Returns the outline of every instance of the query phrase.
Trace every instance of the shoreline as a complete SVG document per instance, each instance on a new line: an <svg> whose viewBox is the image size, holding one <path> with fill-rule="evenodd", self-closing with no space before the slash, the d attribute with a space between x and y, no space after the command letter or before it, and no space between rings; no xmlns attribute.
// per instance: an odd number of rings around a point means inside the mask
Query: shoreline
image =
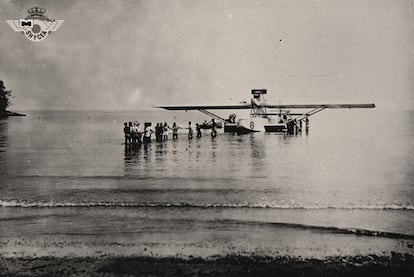
<svg viewBox="0 0 414 277"><path fill-rule="evenodd" d="M323 259L314 259L289 256L279 256L275 257L263 256L241 256L237 255L221 256L216 256L209 258L197 258L193 257L185 258L168 257L126 256L76 257L64 257L60 258L50 256L35 258L30 257L12 258L0 257L0 276L95 276L204 276L262 276L276 274L283 276L301 276L305 275L344 276L352 275L363 276L396 276L409 276L414 270L414 256L407 254L403 255L393 252L391 256L378 256L374 255L362 256L334 256Z"/></svg>

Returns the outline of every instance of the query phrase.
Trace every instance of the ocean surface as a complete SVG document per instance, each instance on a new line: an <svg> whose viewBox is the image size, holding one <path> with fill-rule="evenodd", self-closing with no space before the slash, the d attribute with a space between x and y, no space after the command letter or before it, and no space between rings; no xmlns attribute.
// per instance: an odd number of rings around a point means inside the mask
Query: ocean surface
<svg viewBox="0 0 414 277"><path fill-rule="evenodd" d="M363 237L382 237L386 239L414 239L414 112L386 112L375 109L365 110L327 110L310 118L310 134L293 135L258 133L239 136L220 132L213 140L206 130L202 138L188 139L183 129L177 141L172 139L133 150L124 150L123 121L175 122L186 127L188 121L201 122L208 118L196 112L143 111L139 112L59 111L26 112L28 117L13 117L0 120L0 254L36 255L47 249L44 254L58 254L61 242L74 253L79 253L79 249L92 249L97 253L111 253L120 246L126 254L144 253L148 249L161 254L172 255L178 251L190 255L213 255L234 252L259 253L271 243L279 243L297 254L305 248L312 253L312 238L318 233L344 235L343 246L335 244L336 236L327 237L328 249L334 244L341 252L352 243L364 243ZM390 243L389 250L396 250Z"/></svg>

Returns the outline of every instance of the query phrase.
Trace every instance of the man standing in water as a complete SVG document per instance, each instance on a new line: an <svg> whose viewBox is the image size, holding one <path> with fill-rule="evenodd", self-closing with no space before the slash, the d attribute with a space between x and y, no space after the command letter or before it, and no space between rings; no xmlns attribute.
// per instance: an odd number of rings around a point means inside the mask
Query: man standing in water
<svg viewBox="0 0 414 277"><path fill-rule="evenodd" d="M212 138L215 138L217 135L216 124L214 119L212 119L212 129L211 134Z"/></svg>
<svg viewBox="0 0 414 277"><path fill-rule="evenodd" d="M137 146L135 145L139 144L139 124L136 120L133 125L130 129L132 144L133 146Z"/></svg>
<svg viewBox="0 0 414 277"><path fill-rule="evenodd" d="M155 134L156 140L157 142L161 142L162 140L162 125L159 123L157 123L155 127Z"/></svg>
<svg viewBox="0 0 414 277"><path fill-rule="evenodd" d="M163 138L164 142L166 140L168 140L168 131L169 127L167 123L165 122L164 121L163 130Z"/></svg>
<svg viewBox="0 0 414 277"><path fill-rule="evenodd" d="M189 128L188 137L190 139L194 138L193 137L193 131L191 125L191 121L189 121L189 125L188 130Z"/></svg>
<svg viewBox="0 0 414 277"><path fill-rule="evenodd" d="M201 138L202 134L201 133L201 128L199 124L197 122L196 124L196 128L197 136L196 134L197 138Z"/></svg>
<svg viewBox="0 0 414 277"><path fill-rule="evenodd" d="M123 128L125 139L125 147L127 147L130 140L130 135L131 137L130 131L130 127L129 127L127 122L124 122L124 130Z"/></svg>
<svg viewBox="0 0 414 277"><path fill-rule="evenodd" d="M146 122L145 125L144 133L143 137L143 141L145 144L150 143L151 143L151 133L153 132L151 128L151 124L150 122Z"/></svg>
<svg viewBox="0 0 414 277"><path fill-rule="evenodd" d="M181 128L177 126L175 122L174 122L171 128L169 129L172 129L173 133L173 140L178 139L178 129Z"/></svg>

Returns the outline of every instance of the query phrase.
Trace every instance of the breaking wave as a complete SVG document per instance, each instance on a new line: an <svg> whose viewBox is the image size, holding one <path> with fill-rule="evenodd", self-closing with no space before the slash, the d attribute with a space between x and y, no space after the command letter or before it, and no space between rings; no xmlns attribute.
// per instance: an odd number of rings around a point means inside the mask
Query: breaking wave
<svg viewBox="0 0 414 277"><path fill-rule="evenodd" d="M202 203L180 202L174 202L170 203L164 202L92 202L70 201L42 201L20 200L10 199L12 200L0 200L0 207L40 208L51 208L74 207L84 208L93 207L132 207L143 208L147 207L152 208L228 208L243 208L266 209L302 209L307 210L330 209L353 210L414 210L414 204L384 204L348 205L321 205L317 204L313 205L303 205L295 203L289 204L277 204L239 203Z"/></svg>
<svg viewBox="0 0 414 277"><path fill-rule="evenodd" d="M370 230L357 228L348 228L328 226L310 225L305 224L287 223L263 223L268 224L275 227L287 227L291 228L309 230L313 230L321 232L340 234L347 234L361 236L368 236L381 237L401 239L407 239L414 240L414 235L398 233L379 231Z"/></svg>

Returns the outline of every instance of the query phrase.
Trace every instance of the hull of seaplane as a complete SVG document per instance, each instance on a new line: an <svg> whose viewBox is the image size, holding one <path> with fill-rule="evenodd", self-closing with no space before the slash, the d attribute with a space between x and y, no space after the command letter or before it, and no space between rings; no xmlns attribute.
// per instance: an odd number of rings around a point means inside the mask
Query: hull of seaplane
<svg viewBox="0 0 414 277"><path fill-rule="evenodd" d="M287 127L285 123L281 123L277 122L271 118L263 117L250 117L252 118L241 119L238 121L236 131L238 135L242 134L246 134L254 132L285 132L287 131Z"/></svg>

